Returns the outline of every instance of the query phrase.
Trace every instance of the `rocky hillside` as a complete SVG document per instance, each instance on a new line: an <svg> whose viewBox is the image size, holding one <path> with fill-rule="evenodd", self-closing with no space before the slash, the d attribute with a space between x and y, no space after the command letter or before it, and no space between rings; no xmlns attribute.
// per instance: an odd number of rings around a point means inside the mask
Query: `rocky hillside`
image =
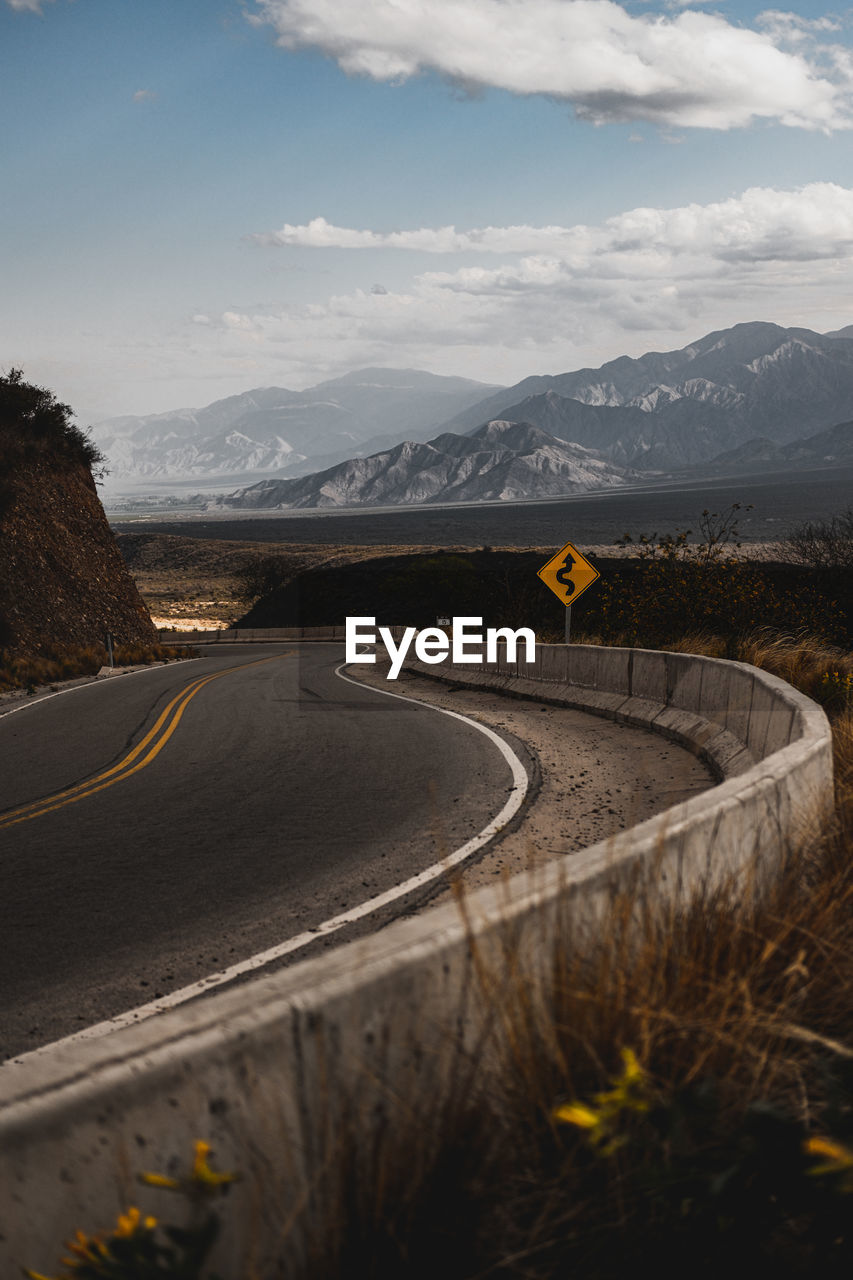
<svg viewBox="0 0 853 1280"><path fill-rule="evenodd" d="M557 495L618 487L638 478L636 474L612 464L584 447L557 439L527 422L490 421L466 437L447 432L425 443L409 441L365 458L357 458L301 479L269 479L218 500L219 505L237 509L308 508L506 500Z"/></svg>
<svg viewBox="0 0 853 1280"><path fill-rule="evenodd" d="M155 642L156 636L151 620L120 554L97 494L91 468L99 462L99 453L84 434L71 423L71 411L46 390L25 383L17 370L0 379L0 647L14 653L37 654L52 646L84 646L103 641L108 630L121 642Z"/></svg>
<svg viewBox="0 0 853 1280"><path fill-rule="evenodd" d="M712 464L714 472L720 474L742 474L747 471L767 471L800 470L829 465L848 466L853 464L853 422L844 422L805 438L780 445L765 437L750 440L736 449L719 455ZM704 467L705 473L711 468Z"/></svg>

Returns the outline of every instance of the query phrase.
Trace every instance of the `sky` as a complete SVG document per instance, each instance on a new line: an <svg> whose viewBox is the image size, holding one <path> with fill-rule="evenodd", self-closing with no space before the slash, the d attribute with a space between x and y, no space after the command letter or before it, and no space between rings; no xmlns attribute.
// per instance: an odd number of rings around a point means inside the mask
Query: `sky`
<svg viewBox="0 0 853 1280"><path fill-rule="evenodd" d="M0 0L0 90L5 126L0 134L0 371L15 367L71 405L80 424L207 403L258 386L306 387L364 366L415 368L502 384L684 345L706 333L740 322L764 320L826 332L853 323L853 12L811 0L778 11L748 0L717 4L592 0Z"/></svg>

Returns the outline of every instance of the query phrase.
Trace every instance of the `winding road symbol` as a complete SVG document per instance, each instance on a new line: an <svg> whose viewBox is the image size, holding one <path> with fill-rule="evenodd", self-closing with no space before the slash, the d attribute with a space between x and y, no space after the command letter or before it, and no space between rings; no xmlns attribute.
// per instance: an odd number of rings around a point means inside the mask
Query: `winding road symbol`
<svg viewBox="0 0 853 1280"><path fill-rule="evenodd" d="M568 553L565 558L562 566L554 575L557 582L566 587L566 597L570 598L575 591L575 584L572 580L570 575L571 571L575 564L575 559Z"/></svg>
<svg viewBox="0 0 853 1280"><path fill-rule="evenodd" d="M568 609L601 575L573 544L567 543L563 548L550 558L548 562L537 571L537 575L555 594Z"/></svg>

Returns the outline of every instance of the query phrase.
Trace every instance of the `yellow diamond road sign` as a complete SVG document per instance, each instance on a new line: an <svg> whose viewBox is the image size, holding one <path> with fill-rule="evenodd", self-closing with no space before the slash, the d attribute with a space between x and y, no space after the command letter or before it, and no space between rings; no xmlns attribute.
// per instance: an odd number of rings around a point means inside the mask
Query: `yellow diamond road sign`
<svg viewBox="0 0 853 1280"><path fill-rule="evenodd" d="M572 543L568 543L537 571L538 576L560 599L563 604L568 606L574 603L586 589L600 577L599 573Z"/></svg>

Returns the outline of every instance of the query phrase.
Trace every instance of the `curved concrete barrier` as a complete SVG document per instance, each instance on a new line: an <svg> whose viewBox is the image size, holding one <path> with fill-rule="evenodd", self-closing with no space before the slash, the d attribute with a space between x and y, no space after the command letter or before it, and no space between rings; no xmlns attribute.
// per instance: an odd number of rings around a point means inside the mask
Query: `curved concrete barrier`
<svg viewBox="0 0 853 1280"><path fill-rule="evenodd" d="M681 655L577 646L540 649L535 664L452 670L451 678L499 684L511 693L554 699L651 726L705 751L725 779L721 784L619 836L469 898L465 919L455 905L441 906L321 957L102 1038L38 1053L0 1067L0 1274L13 1275L23 1265L50 1272L61 1240L76 1228L105 1228L128 1202L160 1214L163 1194L136 1186L133 1173L140 1168L170 1171L186 1164L192 1138L211 1140L221 1165L240 1168L246 1175L231 1197L217 1268L230 1275L270 1271L269 1260L284 1250L297 1268L301 1236L293 1230L282 1245L281 1222L301 1201L318 1197L344 1132L371 1134L418 1098L437 1108L465 1061L484 1062L499 1030L500 1001L510 979L533 993L550 979L549 938L578 943L597 927L616 889L639 885L668 911L720 886L739 894L774 877L788 848L816 830L832 808L831 732L821 709L780 680L743 665Z"/></svg>
<svg viewBox="0 0 853 1280"><path fill-rule="evenodd" d="M158 634L160 644L182 644L253 643L289 641L345 641L346 626L327 627L246 628L233 628L205 631L182 631L160 630Z"/></svg>

